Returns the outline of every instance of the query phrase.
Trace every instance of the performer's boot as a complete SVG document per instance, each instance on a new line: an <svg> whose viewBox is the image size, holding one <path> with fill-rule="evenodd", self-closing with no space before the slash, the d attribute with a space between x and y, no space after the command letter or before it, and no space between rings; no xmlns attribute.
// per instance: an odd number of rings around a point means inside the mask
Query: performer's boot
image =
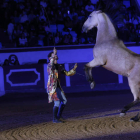
<svg viewBox="0 0 140 140"><path fill-rule="evenodd" d="M62 102L61 101L59 108L57 116L57 118L63 121L65 120L62 116L63 111L65 107L65 104Z"/></svg>
<svg viewBox="0 0 140 140"><path fill-rule="evenodd" d="M55 106L53 108L53 123L62 123L62 121L57 118L58 108L59 107Z"/></svg>

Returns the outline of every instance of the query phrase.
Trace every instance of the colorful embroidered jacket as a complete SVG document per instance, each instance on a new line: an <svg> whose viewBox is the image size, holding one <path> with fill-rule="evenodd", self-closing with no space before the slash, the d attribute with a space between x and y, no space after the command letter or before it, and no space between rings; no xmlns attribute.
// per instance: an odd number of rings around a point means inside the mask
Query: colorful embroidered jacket
<svg viewBox="0 0 140 140"><path fill-rule="evenodd" d="M49 62L47 67L48 77L47 90L48 96L48 100L49 104L50 102L59 100L59 98L57 96L56 90L57 86L59 86L62 92L63 92L63 91L60 85L60 79L61 73L63 73L68 76L71 76L75 74L77 72L73 70L73 69L69 71L66 71L62 65L58 64L54 64L54 57L50 57L50 64Z"/></svg>

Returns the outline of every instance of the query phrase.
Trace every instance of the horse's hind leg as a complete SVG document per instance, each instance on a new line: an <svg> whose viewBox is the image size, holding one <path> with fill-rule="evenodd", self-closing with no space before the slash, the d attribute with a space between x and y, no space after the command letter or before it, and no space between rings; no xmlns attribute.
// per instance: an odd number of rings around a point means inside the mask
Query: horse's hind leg
<svg viewBox="0 0 140 140"><path fill-rule="evenodd" d="M120 114L120 116L124 116L129 109L139 103L140 103L140 100L138 99L125 106L122 110Z"/></svg>
<svg viewBox="0 0 140 140"><path fill-rule="evenodd" d="M121 116L125 115L128 110L132 107L139 103L140 103L140 86L138 82L135 82L128 79L129 81L129 85L131 89L132 95L133 93L134 101L133 102L125 106L122 110L120 114L120 116Z"/></svg>

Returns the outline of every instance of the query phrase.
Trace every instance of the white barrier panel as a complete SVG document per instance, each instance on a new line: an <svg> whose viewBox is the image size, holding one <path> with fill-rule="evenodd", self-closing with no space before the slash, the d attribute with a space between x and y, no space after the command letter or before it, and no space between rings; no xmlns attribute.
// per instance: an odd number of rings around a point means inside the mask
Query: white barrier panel
<svg viewBox="0 0 140 140"><path fill-rule="evenodd" d="M44 88L46 91L47 94L47 87L48 77L47 68L47 64L44 64Z"/></svg>
<svg viewBox="0 0 140 140"><path fill-rule="evenodd" d="M3 96L5 94L4 81L4 76L3 69L4 68L0 67L0 96Z"/></svg>

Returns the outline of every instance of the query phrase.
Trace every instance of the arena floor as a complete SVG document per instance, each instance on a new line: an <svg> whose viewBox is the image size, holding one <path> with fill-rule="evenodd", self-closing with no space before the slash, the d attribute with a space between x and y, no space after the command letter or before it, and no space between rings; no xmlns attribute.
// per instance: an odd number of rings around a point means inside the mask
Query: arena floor
<svg viewBox="0 0 140 140"><path fill-rule="evenodd" d="M121 91L97 92L93 91L88 93L70 93L66 95L68 100L67 105L62 116L66 118L66 122L57 124L52 123L52 113L53 103L49 104L48 105L47 94L41 93L26 93L18 94L20 93L13 94L9 94L3 97L0 97L0 140L140 140L140 122L134 122L130 121L130 118L136 115L139 111L140 105L134 107L123 117L119 117L120 110L127 104L133 100L133 97L130 91Z"/></svg>

